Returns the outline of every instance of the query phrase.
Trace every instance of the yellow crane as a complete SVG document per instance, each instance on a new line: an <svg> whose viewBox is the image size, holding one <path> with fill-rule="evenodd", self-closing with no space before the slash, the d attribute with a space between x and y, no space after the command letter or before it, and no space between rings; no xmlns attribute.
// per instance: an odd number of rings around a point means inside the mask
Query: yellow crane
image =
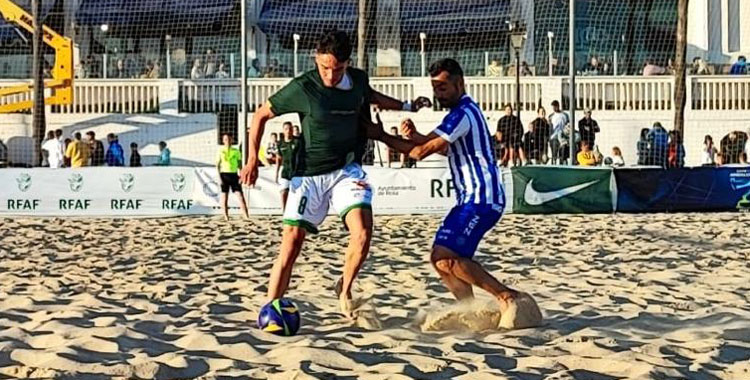
<svg viewBox="0 0 750 380"><path fill-rule="evenodd" d="M73 44L71 39L60 35L47 26L43 26L43 42L55 50L55 61L51 71L52 79L45 80L44 87L51 90L51 96L45 98L45 105L62 105L73 104ZM7 22L15 24L32 33L34 32L32 16L22 8L10 0L0 0L0 13ZM31 109L34 101L28 100L12 103L0 104L0 113L9 113ZM0 88L0 99L13 95L27 93L33 91L33 85L26 84L10 87Z"/></svg>

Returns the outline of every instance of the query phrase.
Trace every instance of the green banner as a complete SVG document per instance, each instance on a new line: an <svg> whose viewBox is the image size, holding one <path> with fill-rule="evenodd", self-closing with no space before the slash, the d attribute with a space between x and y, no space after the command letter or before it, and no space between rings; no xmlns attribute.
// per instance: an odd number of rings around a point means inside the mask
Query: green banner
<svg viewBox="0 0 750 380"><path fill-rule="evenodd" d="M556 167L521 167L512 169L513 181L513 212L524 214L565 213L609 213L614 211L611 185L613 178L613 171L608 168L578 168Z"/></svg>

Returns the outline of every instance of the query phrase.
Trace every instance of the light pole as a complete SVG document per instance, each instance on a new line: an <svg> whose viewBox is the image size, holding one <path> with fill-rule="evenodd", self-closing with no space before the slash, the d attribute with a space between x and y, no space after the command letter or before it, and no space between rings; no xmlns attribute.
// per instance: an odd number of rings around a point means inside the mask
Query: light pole
<svg viewBox="0 0 750 380"><path fill-rule="evenodd" d="M548 54L549 76L553 76L554 75L553 70L553 44L554 34L552 31L548 31L547 35L548 39Z"/></svg>
<svg viewBox="0 0 750 380"><path fill-rule="evenodd" d="M425 42L427 37L426 33L420 33L419 36L421 49L420 47L421 65L421 75L423 78L426 74L426 63L425 46Z"/></svg>
<svg viewBox="0 0 750 380"><path fill-rule="evenodd" d="M516 110L518 119L520 120L521 114L521 102L520 73L520 52L523 50L526 38L526 31L525 27L516 23L510 23L510 43L515 55L516 77Z"/></svg>
<svg viewBox="0 0 750 380"><path fill-rule="evenodd" d="M295 33L293 36L294 44L294 66L293 64L294 70L294 76L296 77L298 74L298 46L300 38L300 35Z"/></svg>
<svg viewBox="0 0 750 380"><path fill-rule="evenodd" d="M109 28L108 24L101 24L100 29L104 38L104 51L105 49L103 56L103 78L107 80L108 74L108 48L107 33L109 29Z"/></svg>
<svg viewBox="0 0 750 380"><path fill-rule="evenodd" d="M166 51L166 75L167 79L171 79L171 38L172 38L170 34L165 35Z"/></svg>

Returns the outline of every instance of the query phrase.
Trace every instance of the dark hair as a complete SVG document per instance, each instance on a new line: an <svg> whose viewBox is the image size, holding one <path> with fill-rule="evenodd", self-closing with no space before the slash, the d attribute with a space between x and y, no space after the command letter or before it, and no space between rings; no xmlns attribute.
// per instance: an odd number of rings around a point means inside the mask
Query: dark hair
<svg viewBox="0 0 750 380"><path fill-rule="evenodd" d="M339 61L349 61L352 51L352 46L349 38L346 32L336 30L332 30L325 33L318 42L316 46L316 54L331 54Z"/></svg>
<svg viewBox="0 0 750 380"><path fill-rule="evenodd" d="M430 66L428 71L431 77L439 76L442 72L446 72L452 77L458 76L463 78L463 71L460 65L456 60L449 58L446 58L433 62Z"/></svg>
<svg viewBox="0 0 750 380"><path fill-rule="evenodd" d="M90 131L86 132L87 137L88 136L91 136L92 138L95 137L95 133L93 131Z"/></svg>
<svg viewBox="0 0 750 380"><path fill-rule="evenodd" d="M108 139L115 139L116 137L117 136L113 133L109 133L107 136Z"/></svg>
<svg viewBox="0 0 750 380"><path fill-rule="evenodd" d="M746 60L746 57L743 55L742 55L738 57L738 60Z"/></svg>
<svg viewBox="0 0 750 380"><path fill-rule="evenodd" d="M649 129L647 128L642 128L640 134L640 135L642 139L646 139L649 132Z"/></svg>
<svg viewBox="0 0 750 380"><path fill-rule="evenodd" d="M284 126L289 125L291 127L293 126L292 122L286 121L288 122L284 122L283 125Z"/></svg>
<svg viewBox="0 0 750 380"><path fill-rule="evenodd" d="M131 142L130 147L133 148L137 148L138 146L139 145L135 142Z"/></svg>
<svg viewBox="0 0 750 380"><path fill-rule="evenodd" d="M705 135L704 140L704 144L708 143L708 141L711 141L713 144L713 141L712 136L708 135Z"/></svg>
<svg viewBox="0 0 750 380"><path fill-rule="evenodd" d="M553 100L551 104L554 107L560 107L560 105L559 101L555 100Z"/></svg>
<svg viewBox="0 0 750 380"><path fill-rule="evenodd" d="M57 129L53 132L55 132L55 136L59 137L63 135L63 133L62 129Z"/></svg>
<svg viewBox="0 0 750 380"><path fill-rule="evenodd" d="M47 137L51 139L52 138L54 138L55 134L56 133L52 130L51 130L47 132Z"/></svg>
<svg viewBox="0 0 750 380"><path fill-rule="evenodd" d="M83 137L82 136L80 132L75 132L74 134L74 138L78 140L79 140Z"/></svg>
<svg viewBox="0 0 750 380"><path fill-rule="evenodd" d="M160 141L158 145L161 147L165 147L167 146L166 142L162 141Z"/></svg>

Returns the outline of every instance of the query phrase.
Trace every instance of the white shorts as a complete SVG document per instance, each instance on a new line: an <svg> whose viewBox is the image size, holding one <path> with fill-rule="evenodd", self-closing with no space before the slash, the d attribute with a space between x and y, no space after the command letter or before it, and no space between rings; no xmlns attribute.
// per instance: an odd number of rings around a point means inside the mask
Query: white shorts
<svg viewBox="0 0 750 380"><path fill-rule="evenodd" d="M345 218L348 212L356 208L371 209L372 195L372 190L369 184L365 173L359 164L349 164L345 168L321 175L305 177L294 177L290 182L290 189L283 219L285 225L299 226L311 233L317 233L317 228L325 218L331 205L341 218Z"/></svg>

